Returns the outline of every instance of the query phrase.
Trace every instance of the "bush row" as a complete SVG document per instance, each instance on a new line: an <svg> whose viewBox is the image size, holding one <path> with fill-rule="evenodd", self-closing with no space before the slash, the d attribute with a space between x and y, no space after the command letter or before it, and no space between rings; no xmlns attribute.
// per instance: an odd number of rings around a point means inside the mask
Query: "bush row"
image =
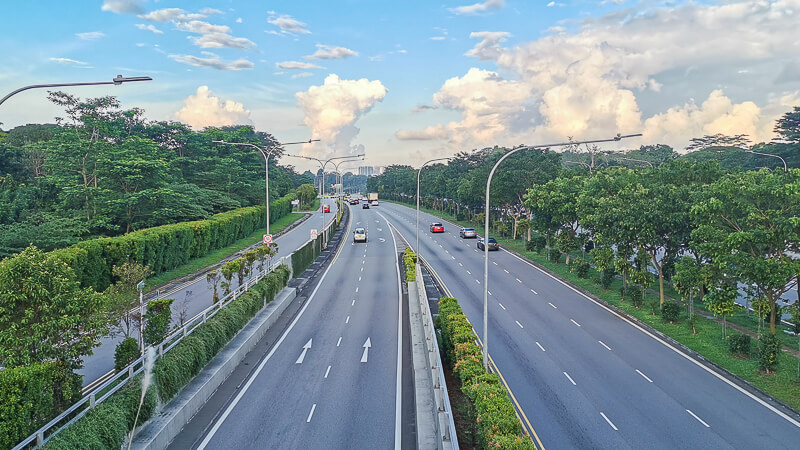
<svg viewBox="0 0 800 450"><path fill-rule="evenodd" d="M403 260L406 276L406 282L414 282L416 275L416 267L417 255L410 248L406 248L403 254Z"/></svg>
<svg viewBox="0 0 800 450"><path fill-rule="evenodd" d="M0 448L10 448L37 430L67 408L80 396L81 384L81 377L74 374L71 369L60 363L48 362L0 370Z"/></svg>
<svg viewBox="0 0 800 450"><path fill-rule="evenodd" d="M292 273L298 276L306 270L313 262L320 253L321 246L324 234L320 231L317 238L313 240L309 240L305 245L294 252L292 256ZM344 208L340 202L337 217L333 226L331 227L329 236L332 236L338 229L344 214Z"/></svg>
<svg viewBox="0 0 800 450"><path fill-rule="evenodd" d="M461 383L462 392L467 396L475 407L478 439L481 448L525 449L535 449L532 441L521 433L521 425L506 391L496 374L487 373L483 368L480 348L476 344L472 328L455 298L444 297L440 301L437 323L441 331L441 342L446 358L453 370L454 375Z"/></svg>
<svg viewBox="0 0 800 450"><path fill-rule="evenodd" d="M272 301L288 281L290 274L288 267L281 266L202 325L156 362L153 371L153 384L147 393L142 410L139 414L138 424L142 424L152 416L159 401L166 402L171 399L202 370L209 361L260 311L266 302ZM133 427L141 395L140 378L135 380L48 442L45 449L104 448L120 448L127 434Z"/></svg>
<svg viewBox="0 0 800 450"><path fill-rule="evenodd" d="M112 281L112 267L128 262L137 262L150 268L155 275L175 268L195 258L204 256L211 251L222 248L248 236L264 225L264 206L243 208L214 215L210 219L179 223L144 229L116 237L87 240L70 247L51 252L72 267L81 283L85 287L91 287L99 291L105 290ZM290 193L270 204L270 221L274 222L291 212L291 202L295 197L295 193Z"/></svg>

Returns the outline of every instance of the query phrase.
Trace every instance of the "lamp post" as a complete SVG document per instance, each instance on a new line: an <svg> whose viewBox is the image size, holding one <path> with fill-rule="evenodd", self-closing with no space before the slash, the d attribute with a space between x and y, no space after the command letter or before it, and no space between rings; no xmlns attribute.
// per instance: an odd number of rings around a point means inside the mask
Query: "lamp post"
<svg viewBox="0 0 800 450"><path fill-rule="evenodd" d="M145 280L141 280L136 286L139 293L139 339L140 355L144 355L144 338L143 334L144 328L144 316L145 312L144 310L143 293L145 285Z"/></svg>
<svg viewBox="0 0 800 450"><path fill-rule="evenodd" d="M323 233L323 243L325 240L325 235L324 231L325 227L324 208L324 196L325 190L324 186L325 182L325 168L327 164L334 160L359 158L363 159L364 154L333 157L324 161L317 158L300 155L283 154L285 156L299 158L316 161L319 163L322 171L322 180L320 188L320 199L322 214L321 212L322 222L322 227L320 231Z"/></svg>
<svg viewBox="0 0 800 450"><path fill-rule="evenodd" d="M488 177L486 186L485 216L485 231L483 236L484 242L484 281L483 285L484 289L483 328L483 343L482 350L484 367L488 372L488 278L489 250L488 241L489 237L490 193L491 180L496 170L501 163L513 154L523 150L527 150L581 144L599 143L619 141L626 138L641 136L641 134L626 135L624 136L618 135L609 139L591 140L575 142L573 141L553 144L530 146L524 146L513 149L501 157L495 164L491 170Z"/></svg>
<svg viewBox="0 0 800 450"><path fill-rule="evenodd" d="M320 140L312 140L297 142L285 143L278 146L265 149L257 145L249 143L229 142L222 140L211 140L214 143L229 145L246 146L257 149L261 153L264 158L265 164L265 206L266 228L266 234L270 234L270 219L269 196L269 182L268 159L276 148L279 148L285 145L302 144L309 143Z"/></svg>
<svg viewBox="0 0 800 450"><path fill-rule="evenodd" d="M122 75L118 75L110 81L88 82L62 83L32 85L23 87L9 93L0 100L0 105L7 100L7 99L16 94L30 89L60 87L79 86L100 85L119 85L126 82L145 81L150 81L153 79L147 76L127 77L123 77Z"/></svg>
<svg viewBox="0 0 800 450"><path fill-rule="evenodd" d="M785 159L778 155L753 151L752 149L750 150L744 150L747 152L752 154L764 156L777 158L781 160L783 164L784 168L784 172L788 172L788 167L786 162Z"/></svg>
<svg viewBox="0 0 800 450"><path fill-rule="evenodd" d="M419 233L419 221L420 199L420 177L422 168L428 164L433 162L447 160L452 159L449 157L444 157L442 158L438 158L432 159L423 163L418 170L417 182L416 205L416 245L415 249L417 253L417 263L419 264L420 260Z"/></svg>
<svg viewBox="0 0 800 450"><path fill-rule="evenodd" d="M339 165L346 163L354 162L356 160L351 160L347 161L342 161L334 165L335 166L335 170L338 176L337 183L338 181L339 187L340 186L338 195L340 196L344 194L343 181L343 175L339 170ZM361 160L365 159L362 156Z"/></svg>
<svg viewBox="0 0 800 450"><path fill-rule="evenodd" d="M630 158L620 157L617 156L616 159L627 161L635 162L639 162L647 164L650 168L654 167L652 163L648 161L644 160Z"/></svg>

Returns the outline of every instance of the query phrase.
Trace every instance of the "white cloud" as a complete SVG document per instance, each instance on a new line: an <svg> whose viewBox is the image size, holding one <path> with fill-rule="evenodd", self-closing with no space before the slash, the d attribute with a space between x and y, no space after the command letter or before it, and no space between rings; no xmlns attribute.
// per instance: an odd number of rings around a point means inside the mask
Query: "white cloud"
<svg viewBox="0 0 800 450"><path fill-rule="evenodd" d="M382 101L388 91L379 80L342 80L337 75L331 74L325 78L323 85L319 86L312 86L306 91L296 93L296 97L305 114L304 122L312 131L312 138L321 140L319 147L327 148L326 154L337 153L341 154L348 153L354 150L352 142L360 131L355 125L359 118L371 110L376 103ZM304 152L311 151L313 144L304 145Z"/></svg>
<svg viewBox="0 0 800 450"><path fill-rule="evenodd" d="M302 70L319 69L323 69L323 67L316 65L316 64L298 61L285 61L276 63L276 66L281 69L288 70Z"/></svg>
<svg viewBox="0 0 800 450"><path fill-rule="evenodd" d="M243 21L244 20L240 17L236 19L236 23L242 23Z"/></svg>
<svg viewBox="0 0 800 450"><path fill-rule="evenodd" d="M486 0L485 2L468 5L460 6L449 10L454 13L459 15L464 14L475 14L495 9L501 9L504 5L504 0Z"/></svg>
<svg viewBox="0 0 800 450"><path fill-rule="evenodd" d="M206 56L205 58L191 55L171 54L170 53L169 58L181 63L198 67L208 67L220 70L236 70L251 69L254 65L251 61L244 59L240 59L229 62L222 61L219 56L210 52L201 52Z"/></svg>
<svg viewBox="0 0 800 450"><path fill-rule="evenodd" d="M437 41L445 40L446 38L446 36L433 36L428 39L432 40Z"/></svg>
<svg viewBox="0 0 800 450"><path fill-rule="evenodd" d="M292 79L303 78L309 77L313 75L313 73L309 72L300 72L302 73L297 73L292 75L291 77Z"/></svg>
<svg viewBox="0 0 800 450"><path fill-rule="evenodd" d="M245 38L239 38L223 33L209 33L201 36L191 39L194 44L202 48L231 48L246 49L255 47L255 43Z"/></svg>
<svg viewBox="0 0 800 450"><path fill-rule="evenodd" d="M90 41L99 39L106 36L103 32L96 31L94 32L93 32L76 33L76 36L81 39L84 40Z"/></svg>
<svg viewBox="0 0 800 450"><path fill-rule="evenodd" d="M228 33L231 31L229 27L224 25L215 25L207 22L196 20L185 22L178 22L176 25L177 29L188 32L200 34L219 33Z"/></svg>
<svg viewBox="0 0 800 450"><path fill-rule="evenodd" d="M251 125L250 111L245 109L243 104L230 100L223 100L212 93L207 86L200 86L197 90L195 95L187 97L184 101L184 106L174 114L178 120L188 124L194 128L217 127L236 125Z"/></svg>
<svg viewBox="0 0 800 450"><path fill-rule="evenodd" d="M511 34L507 32L495 32L483 31L481 32L474 32L470 33L470 38L478 38L482 40L479 43L464 55L478 58L480 60L495 60L502 54L503 50L500 46Z"/></svg>
<svg viewBox="0 0 800 450"><path fill-rule="evenodd" d="M311 33L306 24L293 18L292 16L284 14L276 15L273 11L268 13L272 15L267 21L271 24L276 26L280 29L282 33L289 34L309 34Z"/></svg>
<svg viewBox="0 0 800 450"><path fill-rule="evenodd" d="M140 14L138 17L143 19L160 23L165 23L177 19L182 16L186 14L186 11L180 8L165 8L163 9L155 10L144 14Z"/></svg>
<svg viewBox="0 0 800 450"><path fill-rule="evenodd" d="M138 29L146 31L150 31L156 34L163 34L163 31L160 30L153 25L151 24L147 25L143 24L135 24L135 25Z"/></svg>
<svg viewBox="0 0 800 450"><path fill-rule="evenodd" d="M113 12L119 14L138 14L144 12L143 0L104 0L101 10Z"/></svg>
<svg viewBox="0 0 800 450"><path fill-rule="evenodd" d="M81 61L67 58L56 57L52 57L48 60L61 64L84 66L85 66L89 64L86 62Z"/></svg>
<svg viewBox="0 0 800 450"><path fill-rule="evenodd" d="M221 15L225 13L224 12L220 10L212 8L207 7L200 10L200 14L207 15L205 16L217 14Z"/></svg>
<svg viewBox="0 0 800 450"><path fill-rule="evenodd" d="M359 53L350 49L342 47L325 45L317 44L317 50L314 54L306 56L306 58L313 59L343 59L352 56L358 56Z"/></svg>
<svg viewBox="0 0 800 450"><path fill-rule="evenodd" d="M398 130L394 135L400 140L435 140L448 138L449 134L443 125L432 125L434 126L429 126L422 130Z"/></svg>

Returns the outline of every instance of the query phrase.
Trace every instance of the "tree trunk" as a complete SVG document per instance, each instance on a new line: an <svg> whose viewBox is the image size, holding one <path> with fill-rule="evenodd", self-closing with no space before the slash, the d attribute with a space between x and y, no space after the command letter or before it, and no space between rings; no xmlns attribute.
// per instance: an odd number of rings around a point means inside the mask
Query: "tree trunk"
<svg viewBox="0 0 800 450"><path fill-rule="evenodd" d="M768 298L770 302L770 330L771 334L775 335L776 331L776 322L777 316L776 318L777 313L776 308L776 299L772 298L769 294L767 298Z"/></svg>

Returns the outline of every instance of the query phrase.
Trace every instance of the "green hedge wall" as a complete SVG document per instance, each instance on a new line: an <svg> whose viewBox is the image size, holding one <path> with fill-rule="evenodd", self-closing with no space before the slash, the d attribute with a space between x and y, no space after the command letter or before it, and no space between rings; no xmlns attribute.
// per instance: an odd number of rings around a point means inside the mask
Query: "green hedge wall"
<svg viewBox="0 0 800 450"><path fill-rule="evenodd" d="M322 240L322 235L321 231L316 239L308 242L302 247L295 251L292 257L292 268L294 276L298 276L306 270L313 262L319 254ZM331 236L337 231L341 223L344 212L341 202L335 223L331 228L330 235Z"/></svg>
<svg viewBox="0 0 800 450"><path fill-rule="evenodd" d="M0 370L0 448L10 448L37 430L67 408L80 397L81 385L81 377L76 375L62 364L52 362L44 363Z"/></svg>
<svg viewBox="0 0 800 450"><path fill-rule="evenodd" d="M454 375L461 381L462 392L469 398L475 408L479 444L481 448L524 449L535 449L533 442L527 437L522 435L522 428L506 390L499 380L498 375L487 373L483 368L481 350L476 344L472 328L455 298L444 297L439 301L439 316L437 320L442 335L441 344L445 352L446 359L452 366Z"/></svg>
<svg viewBox="0 0 800 450"><path fill-rule="evenodd" d="M148 390L138 423L142 424L152 416L159 401L166 402L171 399L202 370L209 361L261 310L265 302L272 301L288 281L290 274L288 267L281 266L202 325L156 362L154 367L153 386ZM44 449L107 448L120 448L133 425L141 394L140 376L72 425L54 437L45 445Z"/></svg>
<svg viewBox="0 0 800 450"><path fill-rule="evenodd" d="M173 269L188 262L194 258L205 256L211 251L225 247L251 234L258 229L264 226L264 206L243 208L214 215L209 219L154 227L111 238L101 238L81 242L71 247L51 252L72 267L83 287L92 287L99 291L105 290L112 281L111 270L113 266L132 261L147 265L156 274ZM271 223L291 213L291 201L295 199L294 192L270 203Z"/></svg>
<svg viewBox="0 0 800 450"><path fill-rule="evenodd" d="M403 254L403 260L405 272L406 282L414 282L416 275L416 267L417 255L410 248L406 248Z"/></svg>

